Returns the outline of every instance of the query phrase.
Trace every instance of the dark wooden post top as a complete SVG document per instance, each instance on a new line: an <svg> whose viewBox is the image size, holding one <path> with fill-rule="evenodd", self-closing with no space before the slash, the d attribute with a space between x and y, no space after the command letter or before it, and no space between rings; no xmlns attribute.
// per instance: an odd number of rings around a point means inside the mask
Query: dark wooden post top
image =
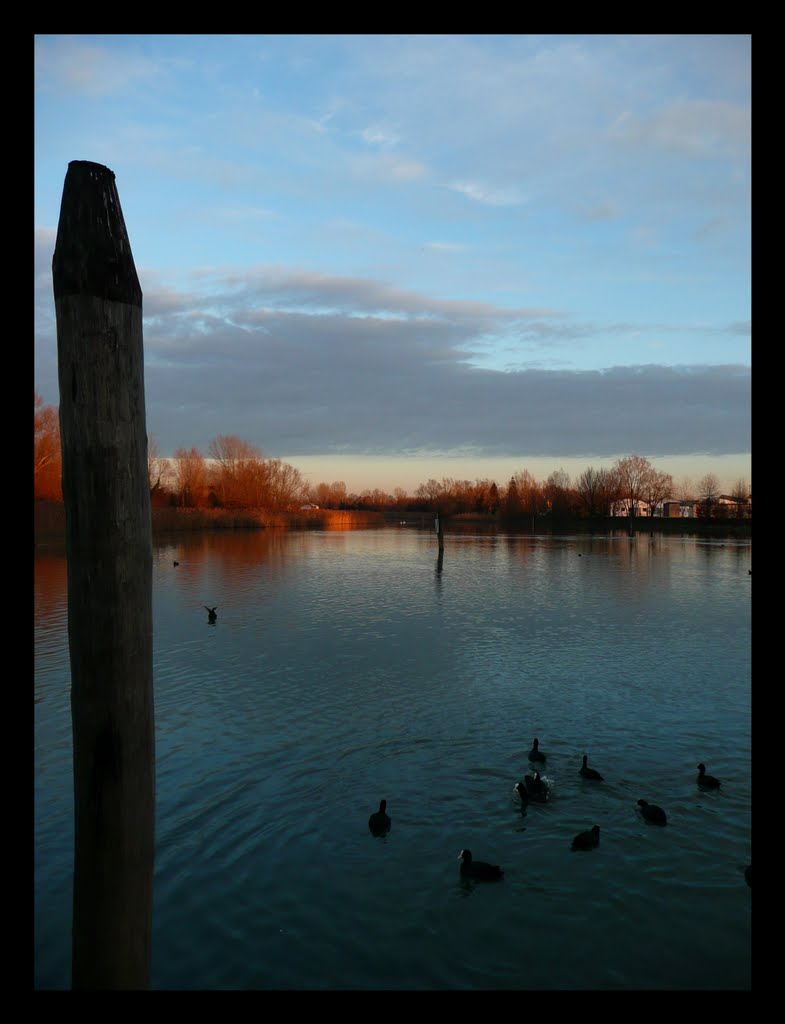
<svg viewBox="0 0 785 1024"><path fill-rule="evenodd" d="M142 306L142 293L134 263L113 172L103 165L87 161L70 161L65 179L52 269L55 301L66 295L91 295L97 298Z"/></svg>

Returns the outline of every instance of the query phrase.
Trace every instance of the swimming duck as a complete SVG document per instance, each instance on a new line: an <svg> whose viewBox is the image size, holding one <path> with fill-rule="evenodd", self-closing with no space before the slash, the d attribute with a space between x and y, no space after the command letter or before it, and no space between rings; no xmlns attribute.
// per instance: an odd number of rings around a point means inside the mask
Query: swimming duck
<svg viewBox="0 0 785 1024"><path fill-rule="evenodd" d="M528 775L524 776L524 783L530 800L541 802L546 802L549 797L549 790L547 784L542 780L539 772L535 772L534 776Z"/></svg>
<svg viewBox="0 0 785 1024"><path fill-rule="evenodd" d="M660 806L652 805L640 798L637 802L641 809L641 813L645 820L651 823L661 825L665 825L667 820L664 810Z"/></svg>
<svg viewBox="0 0 785 1024"><path fill-rule="evenodd" d="M696 780L698 785L702 788L709 789L718 789L721 785L720 780L713 776L706 774L706 769L704 763L698 763L697 768L699 773Z"/></svg>
<svg viewBox="0 0 785 1024"><path fill-rule="evenodd" d="M582 832L575 836L570 847L574 850L590 850L599 845L599 838L600 828L598 825L594 825L591 830Z"/></svg>
<svg viewBox="0 0 785 1024"><path fill-rule="evenodd" d="M368 823L369 829L374 836L383 836L390 830L391 824L391 820L386 811L387 801L383 799L380 802L378 811L371 814Z"/></svg>
<svg viewBox="0 0 785 1024"><path fill-rule="evenodd" d="M603 776L596 770L587 766L587 755L583 754L582 766L579 771L581 776L588 779L604 781Z"/></svg>
<svg viewBox="0 0 785 1024"><path fill-rule="evenodd" d="M217 606L210 608L206 606L202 606L208 611L208 622L213 623L215 622L217 617L216 610Z"/></svg>
<svg viewBox="0 0 785 1024"><path fill-rule="evenodd" d="M462 849L457 859L462 862L460 870L462 876L467 877L484 880L495 880L503 878L503 870L500 866L481 861L474 861L470 850Z"/></svg>
<svg viewBox="0 0 785 1024"><path fill-rule="evenodd" d="M528 803L529 795L525 782L519 782L514 786L514 792L519 798L522 804Z"/></svg>
<svg viewBox="0 0 785 1024"><path fill-rule="evenodd" d="M532 748L529 753L528 757L530 761L542 763L546 762L546 757L538 748L539 742L537 738L534 738Z"/></svg>
<svg viewBox="0 0 785 1024"><path fill-rule="evenodd" d="M175 560L173 562L173 566L176 567L180 565L179 561Z"/></svg>

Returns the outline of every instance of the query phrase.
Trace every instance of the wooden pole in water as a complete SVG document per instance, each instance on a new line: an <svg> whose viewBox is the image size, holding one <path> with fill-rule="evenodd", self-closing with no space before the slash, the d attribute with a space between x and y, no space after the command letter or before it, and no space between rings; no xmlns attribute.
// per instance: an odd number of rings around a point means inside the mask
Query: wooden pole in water
<svg viewBox="0 0 785 1024"><path fill-rule="evenodd" d="M444 549L443 521L437 510L435 514L434 526L438 541L438 548L441 553Z"/></svg>
<svg viewBox="0 0 785 1024"><path fill-rule="evenodd" d="M75 842L72 941L72 988L77 989L144 989L149 986L154 842L154 723L152 653L152 552L145 413L141 292L112 170L94 162L72 161L65 178L52 268L57 328L63 497L65 506L74 781Z"/></svg>

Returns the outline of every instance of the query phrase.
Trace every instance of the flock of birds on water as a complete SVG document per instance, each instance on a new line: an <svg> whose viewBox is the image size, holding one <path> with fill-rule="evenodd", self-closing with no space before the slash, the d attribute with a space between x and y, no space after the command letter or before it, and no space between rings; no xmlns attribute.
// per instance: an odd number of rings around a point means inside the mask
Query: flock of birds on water
<svg viewBox="0 0 785 1024"><path fill-rule="evenodd" d="M457 857L461 864L460 872L463 877L479 880L501 880L505 873L501 866L474 859L471 849L463 848ZM529 802L544 803L549 800L550 792L548 786L538 770L528 774L514 786L514 792L525 807ZM371 814L368 823L369 831L376 837L386 836L391 827L391 819L387 812L387 800L381 799L378 811ZM571 850L589 851L598 846L600 839L600 826L595 824L591 829L579 833L572 839ZM637 805L644 820L654 825L663 826L667 825L667 816L662 807L650 803L644 799L638 799ZM718 790L721 786L720 779L707 773L704 763L698 763L696 782L701 790ZM596 782L603 782L604 778L597 770L588 766L588 755L584 754L579 774L585 779ZM545 764L546 756L539 748L539 740L535 736L528 758L532 764ZM747 885L751 887L751 863L745 869L744 874Z"/></svg>
<svg viewBox="0 0 785 1024"><path fill-rule="evenodd" d="M481 861L474 860L472 851L465 848L460 851L458 859L461 863L461 876L481 880L501 880L505 872L500 866ZM546 803L550 796L548 784L542 779L539 770L528 774L514 786L514 792L525 807L529 802ZM370 832L376 837L386 836L391 827L391 819L386 810L388 801L381 799L378 811L370 815L368 824ZM587 851L599 846L601 826L594 824L591 829L578 833L572 840L571 849ZM642 818L652 824L662 826L667 825L667 815L662 808L641 798L637 802ZM696 783L702 790L715 790L721 787L720 780L707 773L704 763L698 763ZM604 781L603 776L595 769L588 766L588 755L584 754L579 774L585 779L598 782ZM533 764L545 764L546 756L539 748L539 740L535 736L528 758ZM203 606L208 613L208 622L212 624L217 621L217 607ZM744 875L747 885L751 887L751 863L745 867ZM179 562L174 560L174 567L179 566Z"/></svg>

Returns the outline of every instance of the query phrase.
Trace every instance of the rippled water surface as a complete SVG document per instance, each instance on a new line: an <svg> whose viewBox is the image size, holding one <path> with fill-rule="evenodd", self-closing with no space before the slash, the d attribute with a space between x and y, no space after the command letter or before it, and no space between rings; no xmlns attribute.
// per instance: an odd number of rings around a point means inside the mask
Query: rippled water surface
<svg viewBox="0 0 785 1024"><path fill-rule="evenodd" d="M155 545L153 578L157 796L152 988L166 989L749 989L751 893L742 872L751 859L751 542L677 537L448 536L440 568L433 533L403 527L371 531L211 533ZM65 555L43 547L35 561L35 987L70 987L70 946L73 820ZM513 785L532 769L526 754L538 736L552 800L522 812ZM463 847L505 869L503 882L479 883L461 879L457 857ZM385 797L393 825L386 838L373 838L366 822ZM601 845L587 853L570 850L572 836L595 824L601 825ZM639 797L666 808L667 827L649 826L636 813ZM699 760L724 783L720 792L701 792L695 783ZM592 784L578 774L583 752L606 779ZM204 606L217 606L217 621L210 625Z"/></svg>

